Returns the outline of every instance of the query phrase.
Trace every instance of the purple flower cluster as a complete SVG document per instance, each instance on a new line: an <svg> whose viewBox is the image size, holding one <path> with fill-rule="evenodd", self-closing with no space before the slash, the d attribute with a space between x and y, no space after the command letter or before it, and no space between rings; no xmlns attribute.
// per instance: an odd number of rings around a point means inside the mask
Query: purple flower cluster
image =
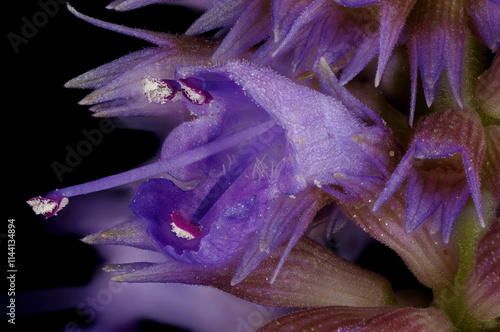
<svg viewBox="0 0 500 332"><path fill-rule="evenodd" d="M27 201L36 213L52 218L74 197L134 183L138 185L129 204L130 213L119 226L84 238L90 244L118 244L156 251L170 257L165 263L135 263L108 265L104 270L117 273L113 281L181 283L212 286L258 304L301 309L264 326L261 331L289 331L312 329L334 331L451 331L456 328L480 331L498 327L500 311L499 220L500 190L500 61L497 52L500 41L500 3L492 0L457 1L325 0L298 1L282 0L213 1L182 36L124 27L86 16L69 6L70 12L91 24L151 42L154 46L130 54L72 79L66 87L94 90L79 103L89 106L95 117L157 117L179 122L165 137L158 160L129 171L58 190ZM403 307L384 278L343 259L311 239L310 230L325 224L324 238L351 222L396 252L419 281L434 291L434 305L429 308ZM123 11L168 1L116 0L106 8Z"/></svg>

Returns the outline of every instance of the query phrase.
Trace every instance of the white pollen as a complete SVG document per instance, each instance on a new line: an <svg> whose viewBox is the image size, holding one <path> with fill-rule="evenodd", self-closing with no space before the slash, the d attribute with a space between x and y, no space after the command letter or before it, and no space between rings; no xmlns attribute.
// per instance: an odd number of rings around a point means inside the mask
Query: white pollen
<svg viewBox="0 0 500 332"><path fill-rule="evenodd" d="M320 182L321 181L315 180L313 181L314 183L318 188L322 188L322 186Z"/></svg>
<svg viewBox="0 0 500 332"><path fill-rule="evenodd" d="M49 214L53 213L55 214L58 212L68 204L69 200L65 196L58 205L55 201L51 201L47 199L37 198L31 199L27 201L27 204L31 206L35 214ZM57 208L56 212L54 210Z"/></svg>
<svg viewBox="0 0 500 332"><path fill-rule="evenodd" d="M158 79L149 76L145 76L141 82L143 91L148 99L149 103L154 103L165 104L171 97L174 91L165 83Z"/></svg>
<svg viewBox="0 0 500 332"><path fill-rule="evenodd" d="M296 199L296 196L294 195L289 195L289 198L294 199Z"/></svg>
<svg viewBox="0 0 500 332"><path fill-rule="evenodd" d="M198 93L184 84L181 83L183 90L186 94L190 100L197 104L203 104L205 101L205 96L202 95Z"/></svg>
<svg viewBox="0 0 500 332"><path fill-rule="evenodd" d="M192 234L180 228L173 222L169 223L172 227L172 232L176 234L177 237L189 240L191 240L195 238Z"/></svg>
<svg viewBox="0 0 500 332"><path fill-rule="evenodd" d="M65 198L62 198L60 204L59 202L59 206L58 211L59 211L65 207L69 202L69 199L67 197L63 197Z"/></svg>

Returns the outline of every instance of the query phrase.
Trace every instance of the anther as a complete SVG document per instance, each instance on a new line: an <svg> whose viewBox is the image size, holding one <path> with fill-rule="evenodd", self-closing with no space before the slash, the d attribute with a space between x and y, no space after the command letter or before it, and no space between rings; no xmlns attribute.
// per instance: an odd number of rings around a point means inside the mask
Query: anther
<svg viewBox="0 0 500 332"><path fill-rule="evenodd" d="M202 82L198 79L193 77L189 77L184 79L179 79L179 83L180 83L183 94L190 102L197 105L201 105L209 103L213 98L208 91L202 89Z"/></svg>
<svg viewBox="0 0 500 332"><path fill-rule="evenodd" d="M178 90L175 81L154 78L150 76L145 76L141 81L143 91L149 102L152 103L164 104L174 98Z"/></svg>

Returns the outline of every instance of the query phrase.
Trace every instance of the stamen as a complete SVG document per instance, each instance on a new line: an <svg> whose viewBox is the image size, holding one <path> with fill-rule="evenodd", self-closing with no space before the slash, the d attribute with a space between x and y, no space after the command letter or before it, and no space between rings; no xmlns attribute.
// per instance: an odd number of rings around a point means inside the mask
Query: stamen
<svg viewBox="0 0 500 332"><path fill-rule="evenodd" d="M251 162L251 160L246 160L242 158L238 160L230 166L228 170L222 175L212 187L200 204L194 214L192 218L194 222L198 223L226 191L243 172Z"/></svg>
<svg viewBox="0 0 500 332"><path fill-rule="evenodd" d="M201 225L193 223L187 220L182 216L181 217L182 211L174 210L171 215L171 222L170 224L172 227L171 231L178 237L188 240L192 240L201 236Z"/></svg>
<svg viewBox="0 0 500 332"><path fill-rule="evenodd" d="M57 212L63 207L61 201L67 197L71 197L117 187L126 184L145 179L163 173L167 173L184 166L199 161L237 145L245 141L260 135L272 128L276 121L272 119L265 122L201 146L172 157L147 165L121 173L113 175L100 179L50 192L44 197L39 197L29 200L33 203L28 203L39 211L43 211L50 216L54 215ZM50 207L43 207L47 203L55 197L60 197L59 206L47 205Z"/></svg>
<svg viewBox="0 0 500 332"><path fill-rule="evenodd" d="M164 104L174 98L178 90L176 85L174 81L169 80L165 80L154 78L150 76L146 76L141 80L142 88L149 102L152 103Z"/></svg>
<svg viewBox="0 0 500 332"><path fill-rule="evenodd" d="M189 77L184 79L178 79L181 86L182 91L185 97L194 104L201 105L209 103L213 98L208 91L202 89L202 82L198 79L193 77Z"/></svg>

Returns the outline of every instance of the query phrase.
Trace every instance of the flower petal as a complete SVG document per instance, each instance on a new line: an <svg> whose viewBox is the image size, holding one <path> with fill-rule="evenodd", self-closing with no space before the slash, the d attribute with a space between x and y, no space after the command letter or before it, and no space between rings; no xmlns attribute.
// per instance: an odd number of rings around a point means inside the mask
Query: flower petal
<svg viewBox="0 0 500 332"><path fill-rule="evenodd" d="M500 45L500 2L491 0L467 0L467 7L470 15L473 19L480 37L492 52L496 52Z"/></svg>
<svg viewBox="0 0 500 332"><path fill-rule="evenodd" d="M463 1L455 0L444 2L426 0L418 3L416 18L418 24L414 25L410 41L410 52L412 71L416 71L417 66L422 78L423 88L428 107L432 104L438 88L438 84L444 69L446 69L451 90L458 105L462 107L462 97L461 76L464 51L466 19ZM415 99L417 75L412 75L412 98ZM414 107L414 102L412 102L412 110Z"/></svg>
<svg viewBox="0 0 500 332"><path fill-rule="evenodd" d="M222 27L228 27L235 23L238 18L248 5L248 1L242 0L227 1L225 0L215 0L207 11L197 20L192 24L186 32L186 35L195 35L199 34Z"/></svg>
<svg viewBox="0 0 500 332"><path fill-rule="evenodd" d="M330 64L343 60L350 64L345 74L341 79L342 84L346 82L361 71L363 65L371 59L377 50L376 43L378 32L378 15L373 14L378 11L378 6L368 6L355 9L339 5L332 1L317 0L312 2L305 8L306 2L300 2L297 9L292 10L288 13L295 16L283 19L283 23L275 21L274 28L275 35L274 46L271 57L275 58L290 52L295 53L294 70L298 70L300 64L307 59L311 59L313 68L302 67L301 71L317 70L318 62L322 56ZM282 15L274 14L274 19L282 19ZM280 10L276 6L275 11ZM341 67L345 66L344 62Z"/></svg>
<svg viewBox="0 0 500 332"><path fill-rule="evenodd" d="M213 77L223 75L240 87L250 99L277 120L277 124L284 128L289 143L287 148L305 178L301 179L303 187L297 187L297 191L286 194L293 194L304 189L307 183L320 187L336 183L334 174L344 174L352 176L372 176L380 181L383 175L373 164L371 149L364 145L368 142L374 145L381 144L388 135L387 131L375 126L370 127L346 108L340 101L303 86L299 85L269 69L243 62L233 61L224 65L206 69L191 67L179 68L178 73L179 77L196 76L208 85L213 84L212 92L216 93L217 83ZM293 165L290 169L296 169Z"/></svg>
<svg viewBox="0 0 500 332"><path fill-rule="evenodd" d="M286 196L275 199L270 202L262 212L265 222L259 234L255 236L243 255L232 279L232 284L237 284L247 277L270 253L287 240L288 242L278 264L271 280L271 284L275 280L288 254L292 248L302 236L318 210L327 204L331 199L323 192L316 188L312 187L290 197Z"/></svg>
<svg viewBox="0 0 500 332"><path fill-rule="evenodd" d="M249 1L247 6L238 19L233 25L231 29L224 38L217 50L213 55L213 58L218 61L225 60L239 56L243 52L256 45L270 36L272 32L271 29L271 17L270 17L268 5L259 0Z"/></svg>
<svg viewBox="0 0 500 332"><path fill-rule="evenodd" d="M171 40L167 34L149 31L147 30L130 28L125 26L120 25L107 22L90 17L80 13L73 8L70 4L67 4L68 10L77 17L89 23L94 25L108 30L117 32L144 40L152 43L158 46L168 47L172 47Z"/></svg>
<svg viewBox="0 0 500 332"><path fill-rule="evenodd" d="M106 9L110 9L118 11L127 11L139 8L153 4L164 3L177 2L181 0L115 0L106 6Z"/></svg>
<svg viewBox="0 0 500 332"><path fill-rule="evenodd" d="M379 85L391 54L397 42L407 18L412 8L414 7L416 0L405 1L381 0L380 29L380 38L379 36L380 46L378 64L375 81L375 86Z"/></svg>

